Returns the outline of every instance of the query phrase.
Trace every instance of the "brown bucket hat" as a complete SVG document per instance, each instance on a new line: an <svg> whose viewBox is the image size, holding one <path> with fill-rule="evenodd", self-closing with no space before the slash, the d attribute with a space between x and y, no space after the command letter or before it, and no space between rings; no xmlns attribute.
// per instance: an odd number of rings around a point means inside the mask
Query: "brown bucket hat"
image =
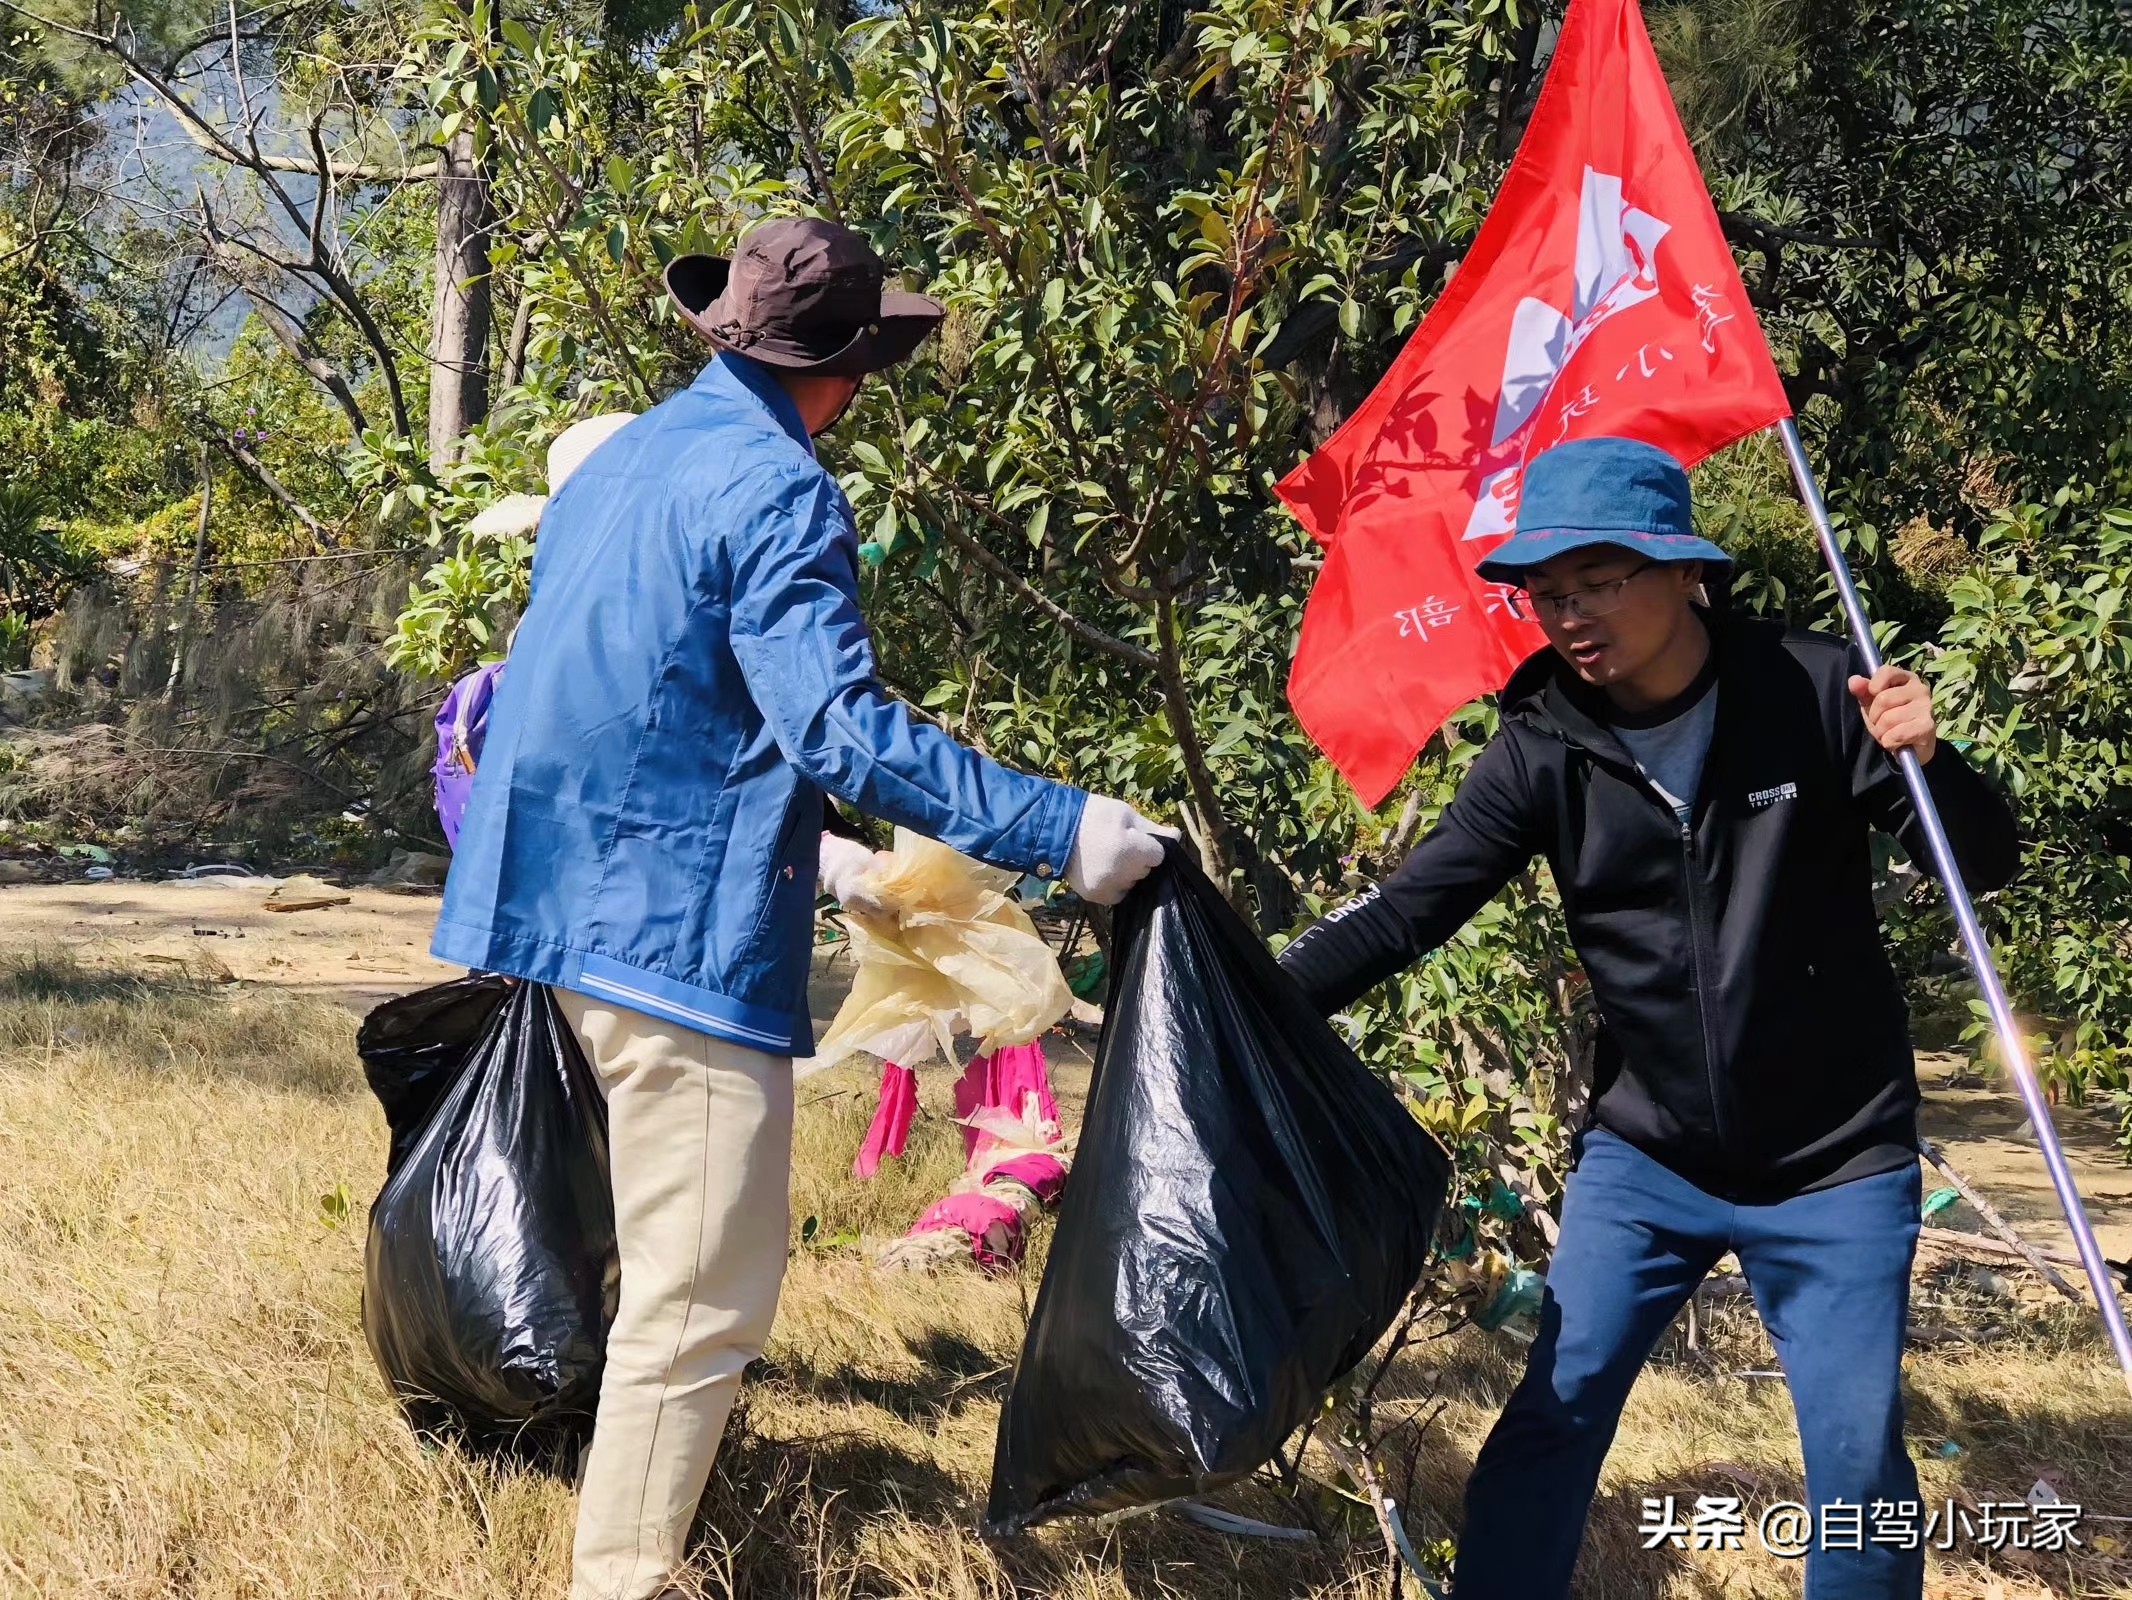
<svg viewBox="0 0 2132 1600"><path fill-rule="evenodd" d="M884 286L886 266L863 237L844 227L815 218L785 218L761 222L747 233L733 259L687 254L671 261L664 274L667 291L683 317L712 345L783 370L859 377L906 360L944 318L943 306L927 297Z"/></svg>

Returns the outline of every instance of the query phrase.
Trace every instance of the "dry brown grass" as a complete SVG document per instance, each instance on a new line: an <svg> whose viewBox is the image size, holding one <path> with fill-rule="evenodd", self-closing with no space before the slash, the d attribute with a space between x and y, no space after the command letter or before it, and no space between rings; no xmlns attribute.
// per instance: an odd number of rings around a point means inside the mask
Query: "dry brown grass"
<svg viewBox="0 0 2132 1600"><path fill-rule="evenodd" d="M351 1059L352 1018L331 1004L21 960L0 964L0 1256L0 1594L153 1600L187 1597L553 1597L563 1593L572 1506L567 1486L416 1447L373 1373L357 1321L363 1208L382 1162L383 1131ZM898 1232L959 1165L955 1130L937 1112L919 1123L910 1160L859 1186L846 1170L872 1101L856 1073L804 1085L794 1216L818 1218L811 1242L796 1247L778 1331L706 1502L704 1550L691 1581L705 1596L1049 1597L1361 1600L1386 1593L1382 1557L1367 1519L1337 1513L1327 1546L1228 1541L1160 1513L1105 1529L1073 1525L997 1548L975 1537L1000 1395L1023 1324L1023 1285L959 1274L936 1280L875 1275L866 1248ZM1989 1350L1923 1354L1914 1361L1915 1428L1930 1493L2015 1498L2045 1464L2091 1509L2132 1515L2132 1417L2091 1335L2063 1321L2030 1318ZM1765 1556L1654 1558L1636 1548L1637 1501L1647 1492L1797 1494L1797 1456L1781 1384L1711 1376L1669 1359L1641 1383L1609 1470L1580 1593L1589 1600L1795 1595L1797 1570ZM1418 1539L1446 1536L1463 1472L1517 1366L1515 1344L1469 1331L1427 1344L1386 1386L1393 1395L1448 1402L1416 1456L1411 1513ZM1943 1600L2132 1594L2132 1565L2091 1554L2053 1571L1935 1569ZM1766 1365L1750 1323L1729 1318L1712 1335L1721 1368ZM1275 1492L1253 1487L1233 1503L1272 1520L1298 1520ZM344 1185L356 1203L344 1223L323 1200Z"/></svg>

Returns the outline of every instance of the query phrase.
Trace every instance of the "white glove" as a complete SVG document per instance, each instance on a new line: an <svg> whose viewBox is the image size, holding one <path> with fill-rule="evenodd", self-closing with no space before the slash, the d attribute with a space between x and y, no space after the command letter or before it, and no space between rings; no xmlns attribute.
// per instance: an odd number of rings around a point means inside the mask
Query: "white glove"
<svg viewBox="0 0 2132 1600"><path fill-rule="evenodd" d="M1132 887L1163 861L1163 838L1177 838L1176 829L1155 825L1122 801L1097 795L1088 796L1065 872L1068 884L1082 898L1098 905L1117 905Z"/></svg>
<svg viewBox="0 0 2132 1600"><path fill-rule="evenodd" d="M833 896L846 910L867 914L880 914L887 908L865 888L866 881L893 861L887 852L876 852L859 842L843 836L824 832L820 838L818 879L819 891Z"/></svg>

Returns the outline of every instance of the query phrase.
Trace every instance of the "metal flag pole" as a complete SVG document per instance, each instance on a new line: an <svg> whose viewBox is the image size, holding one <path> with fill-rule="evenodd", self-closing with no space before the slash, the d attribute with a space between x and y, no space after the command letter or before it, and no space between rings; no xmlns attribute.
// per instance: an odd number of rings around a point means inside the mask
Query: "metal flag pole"
<svg viewBox="0 0 2132 1600"><path fill-rule="evenodd" d="M1906 748L1897 759L1926 835L1940 881L1958 923L1965 952L1992 1019L2006 1063L2018 1086L2060 1206L2072 1233L2128 1389L2132 1389L2132 1341L2099 1243L2085 1212L2008 998L1917 756ZM1883 664L1863 601L1837 540L1794 419L1786 417L1777 426L1795 485L1813 523L1852 634L1870 675Z"/></svg>

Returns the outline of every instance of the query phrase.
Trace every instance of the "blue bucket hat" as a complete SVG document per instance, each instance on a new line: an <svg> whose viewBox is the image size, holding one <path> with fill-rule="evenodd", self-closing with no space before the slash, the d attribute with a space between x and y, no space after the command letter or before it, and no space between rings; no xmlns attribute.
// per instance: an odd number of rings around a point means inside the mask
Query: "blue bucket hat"
<svg viewBox="0 0 2132 1600"><path fill-rule="evenodd" d="M1712 565L1714 579L1730 574L1731 561L1717 545L1693 533L1689 479L1680 464L1665 450L1639 441L1613 437L1595 437L1563 443L1531 459L1524 468L1513 535L1477 565L1478 574L1489 581L1521 585L1530 569L1570 551L1597 545L1614 545L1659 562L1699 561Z"/></svg>

